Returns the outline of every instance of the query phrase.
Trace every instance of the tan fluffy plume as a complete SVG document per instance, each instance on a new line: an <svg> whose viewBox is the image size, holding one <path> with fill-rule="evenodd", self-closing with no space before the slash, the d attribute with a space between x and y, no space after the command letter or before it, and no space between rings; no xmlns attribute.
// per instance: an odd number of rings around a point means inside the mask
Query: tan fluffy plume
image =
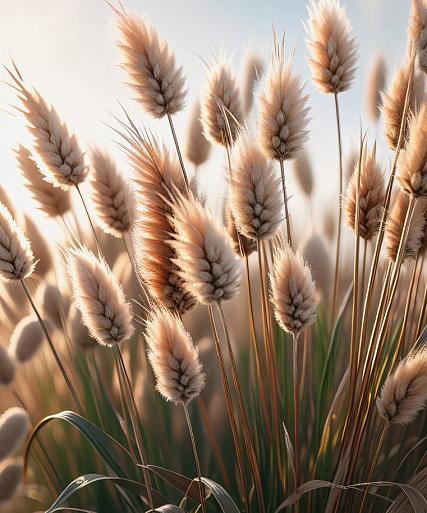
<svg viewBox="0 0 427 513"><path fill-rule="evenodd" d="M71 135L67 127L62 121L54 108L48 104L36 90L31 90L26 87L19 73L16 69L16 75L9 72L15 83L19 98L23 107L21 111L27 120L27 127L33 138L35 154L40 170L45 176L47 181L57 187L67 190L70 186L79 184L85 179L88 170L85 161L84 154L80 148L75 134Z"/></svg>
<svg viewBox="0 0 427 513"><path fill-rule="evenodd" d="M14 379L15 375L15 365L9 354L8 350L3 346L0 345L0 385L6 386L12 383Z"/></svg>
<svg viewBox="0 0 427 513"><path fill-rule="evenodd" d="M30 244L20 227L15 222L7 208L0 202L0 278L7 281L16 280L21 280L31 275L35 267L34 259Z"/></svg>
<svg viewBox="0 0 427 513"><path fill-rule="evenodd" d="M82 318L90 333L99 344L110 346L129 339L133 333L131 308L125 297L121 287L105 261L102 257L97 257L86 248L69 250L68 255L68 268L73 288L75 304L82 314Z"/></svg>
<svg viewBox="0 0 427 513"><path fill-rule="evenodd" d="M377 407L380 415L387 421L404 425L408 424L414 420L417 414L425 405L427 401L427 350L423 349L408 356L400 362L395 371L387 377L377 401Z"/></svg>
<svg viewBox="0 0 427 513"><path fill-rule="evenodd" d="M248 131L243 130L235 146L236 155L234 161L233 169L229 181L230 192L229 204L239 232L253 240L267 239L274 236L282 220L282 209L283 203L280 185L280 179L275 172L272 162L267 159L257 144L256 140Z"/></svg>
<svg viewBox="0 0 427 513"><path fill-rule="evenodd" d="M23 465L21 461L17 460L7 459L0 467L0 503L4 503L11 500L16 493L18 488L22 483L24 474L23 469Z"/></svg>
<svg viewBox="0 0 427 513"><path fill-rule="evenodd" d="M24 184L31 193L37 205L38 209L48 216L53 217L62 216L71 209L71 204L69 192L61 190L45 180L43 174L40 170L38 165L32 157L30 150L20 144L15 152L17 161L24 179Z"/></svg>
<svg viewBox="0 0 427 513"><path fill-rule="evenodd" d="M182 323L176 315L165 309L159 309L152 312L147 321L145 336L148 347L148 357L156 377L157 388L164 398L177 404L186 404L201 393L205 385L205 378L199 358L198 351L194 346L191 336L186 332Z"/></svg>
<svg viewBox="0 0 427 513"><path fill-rule="evenodd" d="M371 152L365 147L361 158L360 167L359 208L359 234L363 239L370 240L377 234L380 226L380 216L385 193L384 177L381 169L376 159L376 144ZM352 176L350 180L344 202L347 223L350 228L354 230L355 226L357 198L357 193L359 178L359 162L357 162Z"/></svg>
<svg viewBox="0 0 427 513"><path fill-rule="evenodd" d="M237 137L243 119L243 115L240 94L233 74L227 62L223 58L211 67L210 72L201 106L201 118L205 136L212 144L227 145L232 145Z"/></svg>
<svg viewBox="0 0 427 513"><path fill-rule="evenodd" d="M262 59L257 55L252 53L247 56L245 66L242 92L243 104L243 111L245 116L248 116L252 109L254 101L254 95L255 89L263 74L264 66Z"/></svg>
<svg viewBox="0 0 427 513"><path fill-rule="evenodd" d="M281 46L275 41L275 53L269 70L265 78L266 82L260 95L259 102L258 129L260 144L263 151L268 158L280 160L288 160L299 156L308 135L309 108L307 104L308 98L304 91L304 83L301 77L292 71L292 59L286 60L284 53L284 39Z"/></svg>
<svg viewBox="0 0 427 513"><path fill-rule="evenodd" d="M387 252L388 256L392 261L396 260L409 204L409 196L403 192L399 191L388 219L385 226L387 243ZM405 250L403 258L415 258L417 252L423 240L424 235L425 223L426 222L424 213L425 209L425 202L419 201L415 208L411 223L409 227Z"/></svg>
<svg viewBox="0 0 427 513"><path fill-rule="evenodd" d="M184 287L183 281L177 272L177 268L173 261L175 253L168 243L171 233L174 229L170 221L171 207L167 200L170 192L175 189L185 193L186 188L179 162L171 154L165 146L160 144L148 133L143 134L134 127L125 137L127 144L125 149L133 168L133 180L136 196L136 216L133 234L136 267L140 277L147 286L150 293L160 304L168 308L176 310L181 314L191 309L196 303L194 296Z"/></svg>
<svg viewBox="0 0 427 513"><path fill-rule="evenodd" d="M168 45L160 36L155 28L147 23L145 19L135 14L126 12L114 8L118 28L120 32L120 39L118 45L122 52L123 58L122 66L129 76L130 85L136 94L136 100L141 103L145 111L155 118L161 118L166 115L172 115L180 111L184 108L186 92L185 87L185 80L182 69L177 66L174 54L170 50Z"/></svg>
<svg viewBox="0 0 427 513"><path fill-rule="evenodd" d="M31 234L31 247L34 257L34 259L37 263L35 270L35 274L39 277L44 278L54 266L54 259L51 251L49 242L42 233L42 226L32 217L25 214L23 221L24 221L23 226L25 229L25 233Z"/></svg>
<svg viewBox="0 0 427 513"><path fill-rule="evenodd" d="M356 71L357 47L355 40L351 35L352 29L344 9L340 4L339 0L320 0L316 2L312 0L308 6L309 16L308 28L309 34L308 46L311 56L309 63L312 73L312 78L319 90L325 93L332 93L336 94L345 91L350 88Z"/></svg>
<svg viewBox="0 0 427 513"><path fill-rule="evenodd" d="M317 315L317 304L315 287L310 269L299 252L294 252L281 235L275 240L274 251L274 265L271 277L271 300L273 304L275 317L282 329L296 335L315 322Z"/></svg>
<svg viewBox="0 0 427 513"><path fill-rule="evenodd" d="M414 44L414 47L418 55L418 60L420 68L425 72L427 72L427 0L412 0L412 6L409 27L409 36Z"/></svg>
<svg viewBox="0 0 427 513"><path fill-rule="evenodd" d="M301 156L294 161L293 166L293 170L295 179L301 191L306 197L310 197L313 191L313 172L309 156L306 150L303 150Z"/></svg>
<svg viewBox="0 0 427 513"><path fill-rule="evenodd" d="M210 142L206 138L203 132L203 127L201 121L201 108L200 103L198 100L194 105L191 115L187 135L185 155L187 159L196 167L202 165L209 157L211 146Z"/></svg>
<svg viewBox="0 0 427 513"><path fill-rule="evenodd" d="M97 217L98 222L104 231L116 237L121 237L131 229L131 216L132 203L127 182L124 176L120 173L111 157L105 152L96 147L91 150L91 162L92 168L90 181L91 187L91 197Z"/></svg>
<svg viewBox="0 0 427 513"><path fill-rule="evenodd" d="M0 416L0 462L14 453L20 448L28 433L30 425L30 420L27 411L20 407L11 407Z"/></svg>
<svg viewBox="0 0 427 513"><path fill-rule="evenodd" d="M417 197L422 196L427 196L427 105L423 104L418 112L411 118L408 129L409 134L407 142L403 150L400 154L398 164L399 174L398 178L402 189L407 193Z"/></svg>
<svg viewBox="0 0 427 513"><path fill-rule="evenodd" d="M398 145L408 85L409 81L411 80L410 94L408 104L408 112L402 130L402 142L404 142L407 136L409 115L417 110L417 107L421 102L424 95L424 79L419 73L413 74L413 67L411 61L405 60L404 64L397 70L386 92L382 94L382 111L384 119L386 140L390 147L395 150Z"/></svg>
<svg viewBox="0 0 427 513"><path fill-rule="evenodd" d="M231 209L228 204L225 207L225 223L228 234L232 242L233 248L236 256L241 257L243 250L243 254L249 256L252 252L256 250L257 246L256 241L248 238L242 234L237 231L236 223L233 216Z"/></svg>
<svg viewBox="0 0 427 513"><path fill-rule="evenodd" d="M11 337L9 349L10 354L14 357L17 362L22 363L28 362L30 360L34 357L40 348L44 339L44 335L41 328L38 320L32 316L26 316L16 326Z"/></svg>
<svg viewBox="0 0 427 513"><path fill-rule="evenodd" d="M174 228L174 240L170 243L176 251L176 257L175 261L185 282L187 289L194 294L200 303L205 304L230 299L238 293L241 279L240 266L239 260L235 257L228 234L204 208L194 195L190 193L189 198L175 190L174 195L176 199L170 220Z"/></svg>
<svg viewBox="0 0 427 513"><path fill-rule="evenodd" d="M382 97L381 93L384 90L386 77L386 67L384 57L381 55L377 55L374 60L369 71L366 94L366 108L372 122L376 123L381 113Z"/></svg>

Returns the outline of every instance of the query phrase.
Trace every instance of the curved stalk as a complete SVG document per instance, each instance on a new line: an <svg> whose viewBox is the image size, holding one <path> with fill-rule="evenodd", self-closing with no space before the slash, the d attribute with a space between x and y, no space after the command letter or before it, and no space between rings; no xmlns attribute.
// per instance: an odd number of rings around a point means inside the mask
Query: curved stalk
<svg viewBox="0 0 427 513"><path fill-rule="evenodd" d="M169 124L173 138L181 168L183 176L187 190L189 189L189 184L187 174L186 172L184 163L179 145L175 129L171 115L167 112L167 116Z"/></svg>

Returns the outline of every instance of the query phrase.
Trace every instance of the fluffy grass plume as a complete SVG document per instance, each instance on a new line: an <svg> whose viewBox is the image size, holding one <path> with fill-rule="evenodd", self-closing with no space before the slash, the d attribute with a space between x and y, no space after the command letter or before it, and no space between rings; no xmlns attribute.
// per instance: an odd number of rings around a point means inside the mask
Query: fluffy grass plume
<svg viewBox="0 0 427 513"><path fill-rule="evenodd" d="M20 363L24 363L29 361L36 355L42 344L44 337L39 321L32 316L26 316L16 326L12 334L10 341L9 351L16 361Z"/></svg>
<svg viewBox="0 0 427 513"><path fill-rule="evenodd" d="M45 278L54 266L54 256L51 251L49 242L42 233L42 226L31 216L25 213L22 226L26 234L31 234L31 248L33 253L34 259L37 264L35 270L35 275L40 278Z"/></svg>
<svg viewBox="0 0 427 513"><path fill-rule="evenodd" d="M203 133L203 127L201 121L201 108L200 103L198 100L193 107L188 128L185 151L186 158L196 167L201 165L206 162L210 155L211 145Z"/></svg>
<svg viewBox="0 0 427 513"><path fill-rule="evenodd" d="M412 5L409 26L409 36L413 43L418 56L419 67L425 72L427 72L427 0L412 0Z"/></svg>
<svg viewBox="0 0 427 513"><path fill-rule="evenodd" d="M24 179L24 184L31 193L34 200L39 210L50 217L57 217L62 216L71 209L70 197L69 193L58 188L47 182L37 163L33 158L30 150L23 145L19 145L15 152L17 161Z"/></svg>
<svg viewBox="0 0 427 513"><path fill-rule="evenodd" d="M313 234L302 241L300 251L311 270L312 274L318 292L325 300L328 296L328 294L331 287L331 264L328 249L323 238L316 234Z"/></svg>
<svg viewBox="0 0 427 513"><path fill-rule="evenodd" d="M92 168L90 180L91 188L91 197L95 210L99 224L104 231L116 237L121 237L131 229L131 215L130 211L132 204L129 192L129 187L125 177L120 173L111 157L105 152L96 147L91 150L91 166Z"/></svg>
<svg viewBox="0 0 427 513"><path fill-rule="evenodd" d="M5 503L12 499L16 493L18 488L21 484L23 480L23 466L21 461L9 459L4 462L0 467L0 503Z"/></svg>
<svg viewBox="0 0 427 513"><path fill-rule="evenodd" d="M419 351L409 355L399 363L395 371L388 376L382 388L380 396L377 399L377 407L380 415L386 420L390 422L404 425L408 424L414 420L417 414L425 405L427 401L427 351L423 349Z"/></svg>
<svg viewBox="0 0 427 513"><path fill-rule="evenodd" d="M201 118L205 136L210 143L221 145L232 145L237 137L240 126L243 120L243 114L241 100L241 94L233 74L227 62L222 58L211 67L204 94L201 106Z"/></svg>
<svg viewBox="0 0 427 513"><path fill-rule="evenodd" d="M259 98L258 127L259 138L261 147L267 157L272 159L283 160L292 159L300 155L304 144L308 136L309 108L307 104L308 98L304 91L304 83L301 77L292 71L292 59L286 60L284 53L284 42L281 47L276 41L275 53L265 79L265 83Z"/></svg>
<svg viewBox="0 0 427 513"><path fill-rule="evenodd" d="M247 56L245 66L242 90L243 111L245 116L248 116L252 109L254 102L254 97L255 89L262 77L264 70L264 64L260 56L253 53Z"/></svg>
<svg viewBox="0 0 427 513"><path fill-rule="evenodd" d="M241 134L235 146L235 154L233 171L229 179L229 205L239 232L249 239L256 240L267 239L273 237L283 219L282 212L283 202L280 187L280 179L275 172L272 162L266 158L252 135L245 130Z"/></svg>
<svg viewBox="0 0 427 513"><path fill-rule="evenodd" d="M398 165L399 171L399 181L402 188L406 193L416 196L427 196L427 147L426 143L427 139L427 105L423 104L417 113L411 119L408 129L409 133L408 140L403 150L400 154Z"/></svg>
<svg viewBox="0 0 427 513"><path fill-rule="evenodd" d="M198 351L194 346L191 336L186 331L181 321L172 313L165 309L153 310L147 321L145 335L148 348L148 357L156 377L157 389L166 400L179 404L185 404L198 396L205 386L205 376L202 370L202 366L199 360Z"/></svg>
<svg viewBox="0 0 427 513"><path fill-rule="evenodd" d="M284 331L297 335L303 330L315 322L317 315L317 304L315 286L310 269L299 252L294 252L281 235L275 240L274 253L274 265L271 277L271 300L273 305L275 318Z"/></svg>
<svg viewBox="0 0 427 513"><path fill-rule="evenodd" d="M79 184L85 179L88 171L83 152L80 147L75 135L71 134L55 109L47 103L43 97L35 90L31 90L26 87L18 71L15 75L9 72L16 85L18 97L23 105L21 111L24 115L27 123L27 127L33 139L35 154L41 171L45 176L47 181L57 187L67 190L70 186Z"/></svg>
<svg viewBox="0 0 427 513"><path fill-rule="evenodd" d="M352 84L356 70L357 48L355 40L351 35L352 29L344 9L339 0L312 0L309 5L309 19L308 24L309 38L307 42L311 57L309 61L314 83L321 92L336 94L348 90Z"/></svg>
<svg viewBox="0 0 427 513"><path fill-rule="evenodd" d="M9 354L8 350L3 346L0 345L0 385L6 386L12 383L15 377L15 365Z"/></svg>
<svg viewBox="0 0 427 513"><path fill-rule="evenodd" d="M386 248L388 257L394 262L397 257L399 246L408 209L409 203L409 196L403 192L399 191L386 224L385 230L387 242ZM409 227L405 249L403 258L415 258L423 239L426 222L425 215L425 203L419 201L415 208L411 223Z"/></svg>
<svg viewBox="0 0 427 513"><path fill-rule="evenodd" d="M145 111L155 118L161 118L167 115L172 115L180 111L184 108L186 92L185 87L185 80L182 69L177 66L175 56L170 50L167 42L162 39L155 28L149 24L145 19L135 14L128 13L123 10L114 9L116 14L116 22L121 36L118 44L123 56L122 66L129 76L129 83L136 95L136 99L143 107Z"/></svg>
<svg viewBox="0 0 427 513"><path fill-rule="evenodd" d="M366 95L366 105L367 111L373 123L377 123L381 112L382 98L381 94L385 87L386 73L386 66L384 58L382 55L377 55L373 62L369 71Z"/></svg>
<svg viewBox="0 0 427 513"><path fill-rule="evenodd" d="M21 280L31 275L35 268L35 263L30 243L19 226L18 226L7 208L0 202L0 278L7 281Z"/></svg>
<svg viewBox="0 0 427 513"><path fill-rule="evenodd" d="M389 86L387 91L382 94L382 111L384 119L386 141L392 149L396 149L399 141L399 136L404 110L406 95L409 81L412 80L408 105L408 111L413 113L422 100L424 93L424 81L422 76L416 72L413 76L413 67L411 61L406 61L397 69ZM408 116L404 119L403 130L403 136L402 141L406 140L408 129Z"/></svg>
<svg viewBox="0 0 427 513"><path fill-rule="evenodd" d="M97 257L87 249L83 248L68 251L68 268L73 290L75 303L82 315L83 321L92 336L100 345L111 346L129 339L133 333L131 306L127 302L121 287L105 261L102 257Z"/></svg>
<svg viewBox="0 0 427 513"><path fill-rule="evenodd" d="M176 253L175 262L180 270L179 274L184 280L186 287L197 299L201 304L209 304L213 302L231 299L238 293L241 279L240 261L235 257L227 232L205 209L192 193L187 197L177 191L173 193L176 198L173 210L173 215L168 216L174 228L174 239L170 242Z"/></svg>
<svg viewBox="0 0 427 513"><path fill-rule="evenodd" d="M131 145L127 150L133 169L133 179L136 195L136 216L133 234L137 270L152 296L162 305L168 308L176 310L181 314L191 309L195 304L194 296L184 287L184 283L173 260L175 253L168 243L171 233L174 229L170 219L171 207L167 199L169 192L175 189L184 192L186 188L179 164L165 146L157 143L154 138L147 134L143 135L138 132L131 141Z"/></svg>
<svg viewBox="0 0 427 513"><path fill-rule="evenodd" d="M349 183L344 203L347 223L350 228L354 230L355 225L357 202L357 191L359 187L359 235L366 240L372 239L378 232L380 225L380 216L385 194L385 187L383 173L376 158L376 145L372 150L365 148L362 155L360 163L360 188L359 185L359 163L356 163L355 169Z"/></svg>
<svg viewBox="0 0 427 513"><path fill-rule="evenodd" d="M242 257L242 251L243 249L243 254L248 256L257 249L257 245L256 241L248 238L242 234L238 232L231 208L226 204L225 211L225 225L233 247L235 253L238 257Z"/></svg>
<svg viewBox="0 0 427 513"><path fill-rule="evenodd" d="M28 433L30 426L30 420L27 411L20 407L11 407L0 416L0 461L2 461L16 452L20 448Z"/></svg>

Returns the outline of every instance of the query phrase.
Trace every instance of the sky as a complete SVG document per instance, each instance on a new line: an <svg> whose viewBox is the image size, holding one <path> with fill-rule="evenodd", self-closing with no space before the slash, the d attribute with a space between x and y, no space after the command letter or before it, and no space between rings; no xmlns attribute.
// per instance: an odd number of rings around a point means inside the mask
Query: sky
<svg viewBox="0 0 427 513"><path fill-rule="evenodd" d="M166 120L151 120L131 98L133 93L123 84L126 78L119 66L120 55L116 45L117 35L110 7L102 0L0 0L0 62L9 66L13 57L27 84L33 85L58 111L71 130L77 133L83 149L95 144L110 152L126 173L127 163L117 144L118 137L108 125L115 124L113 115L121 116L120 103L124 106L138 124L146 126L173 147ZM288 49L296 51L295 68L306 79L311 109L311 132L308 147L314 169L317 199L322 208L336 198L338 169L333 98L316 91L310 80L305 41L306 34L302 23L307 17L306 1L300 0L123 0L126 5L146 17L169 43L187 77L188 108L175 119L179 139L184 146L188 118L193 102L203 94L206 72L202 58L209 62L224 50L230 58L237 77L241 77L246 55L254 51L267 62L272 48L272 25L279 33L285 30ZM409 0L343 0L359 46L358 69L354 85L351 90L340 95L344 155L357 143L361 126L368 131L370 143L378 139L384 165L389 166L391 155L382 143L382 127L370 126L364 107L364 95L369 67L378 52L384 55L390 77L405 52ZM18 209L31 210L28 194L21 185L12 149L19 143L27 144L31 141L24 127L24 120L12 107L18 105L11 88L5 83L0 83L0 182L8 191ZM199 170L203 189L209 190L212 202L224 195L221 179L224 175L224 156L222 148L216 148L209 163ZM291 175L288 183L294 212L299 212L298 194ZM7 81L7 73L0 69L0 80Z"/></svg>

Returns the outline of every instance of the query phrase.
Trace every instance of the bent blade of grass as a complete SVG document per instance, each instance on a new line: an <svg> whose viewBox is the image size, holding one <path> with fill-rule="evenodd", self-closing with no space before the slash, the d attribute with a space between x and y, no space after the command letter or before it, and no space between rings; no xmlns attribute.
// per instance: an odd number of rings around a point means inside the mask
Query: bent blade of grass
<svg viewBox="0 0 427 513"><path fill-rule="evenodd" d="M325 488L334 488L344 490L354 490L365 493L364 488L372 486L389 488L395 486L399 487L408 499L414 513L425 513L427 506L427 500L422 493L411 485L388 481L382 481L358 483L351 485L339 485L328 481L320 480L314 480L303 484L297 490L297 491L280 504L275 513L282 511L287 507L291 505L302 496L309 492ZM391 501L388 497L382 496L368 491L368 494L373 495L391 503Z"/></svg>
<svg viewBox="0 0 427 513"><path fill-rule="evenodd" d="M136 495L141 496L146 494L146 487L142 484L136 481L125 478L115 477L96 474L87 474L78 477L67 486L60 495L46 512L47 513L53 513L57 511L59 506L61 506L76 493L87 486L95 483L104 482L110 482L116 487L130 491ZM159 493L153 490L153 494L156 498L159 505L163 504L165 500Z"/></svg>
<svg viewBox="0 0 427 513"><path fill-rule="evenodd" d="M32 432L29 438L25 449L24 458L24 466L25 472L27 471L29 454L32 444L41 429L55 420L62 420L79 430L85 438L99 454L104 461L112 471L119 475L126 475L126 469L132 466L136 468L136 462L130 452L116 440L92 423L83 417L71 411L64 411L46 417L39 422ZM126 463L125 467L120 464L120 460Z"/></svg>

